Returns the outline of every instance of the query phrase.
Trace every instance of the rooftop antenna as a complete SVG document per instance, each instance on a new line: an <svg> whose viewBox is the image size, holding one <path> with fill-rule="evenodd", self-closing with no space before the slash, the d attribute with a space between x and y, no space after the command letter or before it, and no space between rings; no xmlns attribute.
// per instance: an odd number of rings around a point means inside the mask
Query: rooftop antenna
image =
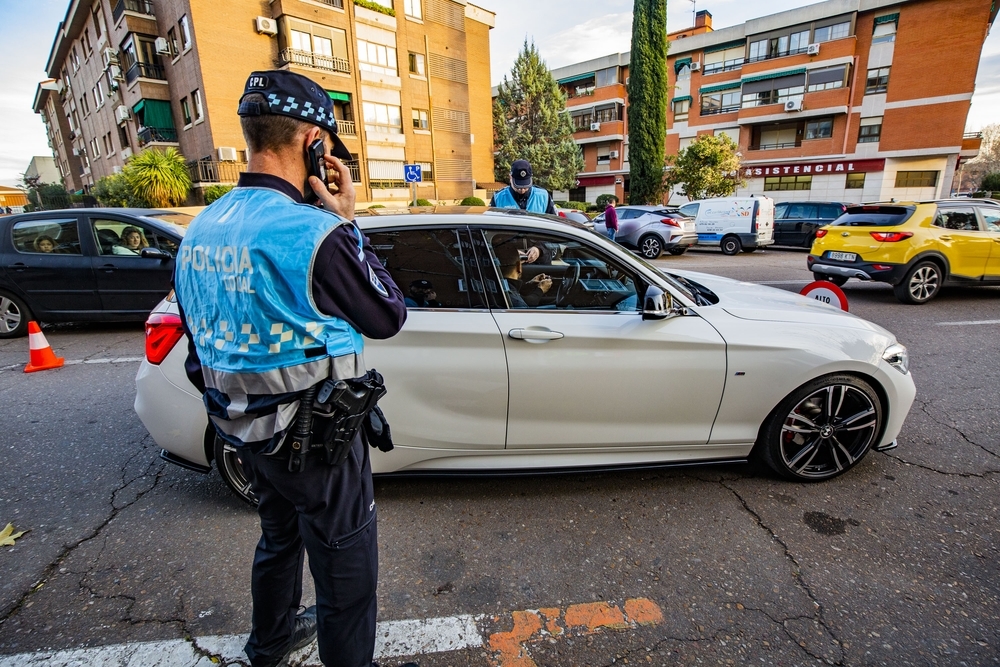
<svg viewBox="0 0 1000 667"><path fill-rule="evenodd" d="M692 13L693 17L692 22L692 28L697 24L697 0L689 0L692 4Z"/></svg>

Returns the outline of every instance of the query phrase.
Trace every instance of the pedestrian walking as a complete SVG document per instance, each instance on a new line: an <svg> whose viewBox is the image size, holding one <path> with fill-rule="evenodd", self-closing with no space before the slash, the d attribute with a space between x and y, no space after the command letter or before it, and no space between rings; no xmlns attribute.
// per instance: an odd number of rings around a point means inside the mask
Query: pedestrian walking
<svg viewBox="0 0 1000 667"><path fill-rule="evenodd" d="M253 603L252 626L245 650L253 667L285 665L290 654L318 637L320 659L326 667L373 666L378 561L375 505L368 448L357 431L346 436L336 454L307 446L326 431L308 431L314 391L328 380L351 382L367 374L362 357L363 335L380 340L397 334L406 319L404 297L353 222L355 194L348 168L341 162L351 157L338 135L332 102L322 87L303 76L283 70L251 73L237 109L251 158L235 189L205 209L191 224L178 253L175 284L182 322L190 341L186 370L192 382L203 391L206 408L219 437L236 447L257 500L262 533L253 560L251 587ZM304 552L308 552L317 605L300 612ZM332 176L333 192L325 179L327 169Z"/></svg>
<svg viewBox="0 0 1000 667"><path fill-rule="evenodd" d="M510 173L510 185L494 194L490 202L491 207L518 209L536 213L556 214L554 203L549 192L541 188L533 186L532 168L528 160L517 160L512 163Z"/></svg>
<svg viewBox="0 0 1000 667"><path fill-rule="evenodd" d="M615 241L617 232L619 228L617 212L615 206L617 199L613 197L608 200L608 203L604 212L605 224L608 238L613 241Z"/></svg>

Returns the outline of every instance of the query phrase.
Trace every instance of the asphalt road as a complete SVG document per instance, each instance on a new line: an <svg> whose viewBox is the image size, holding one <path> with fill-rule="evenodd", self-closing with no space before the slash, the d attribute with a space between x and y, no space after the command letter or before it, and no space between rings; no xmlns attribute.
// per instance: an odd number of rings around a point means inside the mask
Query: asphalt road
<svg viewBox="0 0 1000 667"><path fill-rule="evenodd" d="M781 665L994 665L1000 662L1000 474L1000 324L1000 289L950 289L925 307L902 306L887 286L850 282L845 287L852 311L893 331L909 347L918 396L894 451L870 454L854 471L827 483L806 485L783 482L755 465L706 466L656 471L497 479L380 480L376 488L380 519L380 621L472 615L487 640L483 646L419 656L421 666L470 665L750 664ZM144 344L140 325L48 327L45 334L59 355L82 362L54 371L25 375L26 340L0 341L0 524L31 530L12 547L0 547L0 656L26 652L247 632L250 620L249 565L258 535L256 514L229 493L215 472L203 476L159 461L156 448L133 412L134 377ZM663 266L710 272L796 291L811 280L802 250L773 250L731 257L703 250L661 260ZM574 613L624 609L640 598L660 609L643 623L573 622Z"/></svg>

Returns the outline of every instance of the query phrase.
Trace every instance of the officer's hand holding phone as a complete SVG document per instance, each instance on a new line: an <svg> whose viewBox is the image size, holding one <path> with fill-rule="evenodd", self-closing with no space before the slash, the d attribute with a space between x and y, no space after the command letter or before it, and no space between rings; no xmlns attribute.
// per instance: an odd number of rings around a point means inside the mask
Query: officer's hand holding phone
<svg viewBox="0 0 1000 667"><path fill-rule="evenodd" d="M312 162L314 154L317 161L322 160L317 166L321 175L325 168L327 179L326 183L316 174L317 169L310 164L310 174L308 182L314 193L318 204L326 210L333 212L349 220L355 218L355 209L356 195L349 169L337 158L328 153L320 140L313 143L310 149L318 143L322 147L322 151L314 149L310 151L310 162Z"/></svg>

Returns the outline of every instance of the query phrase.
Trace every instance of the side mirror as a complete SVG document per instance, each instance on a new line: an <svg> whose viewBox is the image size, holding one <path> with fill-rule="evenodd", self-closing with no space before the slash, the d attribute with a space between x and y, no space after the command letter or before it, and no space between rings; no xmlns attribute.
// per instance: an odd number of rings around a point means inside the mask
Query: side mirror
<svg viewBox="0 0 1000 667"><path fill-rule="evenodd" d="M140 255L142 258L153 259L164 261L172 259L172 256L168 253L160 249L150 247L141 249Z"/></svg>
<svg viewBox="0 0 1000 667"><path fill-rule="evenodd" d="M658 287L651 284L647 289L644 297L642 315L642 320L662 320L678 316L687 314L686 308L675 308L673 302L672 296Z"/></svg>

